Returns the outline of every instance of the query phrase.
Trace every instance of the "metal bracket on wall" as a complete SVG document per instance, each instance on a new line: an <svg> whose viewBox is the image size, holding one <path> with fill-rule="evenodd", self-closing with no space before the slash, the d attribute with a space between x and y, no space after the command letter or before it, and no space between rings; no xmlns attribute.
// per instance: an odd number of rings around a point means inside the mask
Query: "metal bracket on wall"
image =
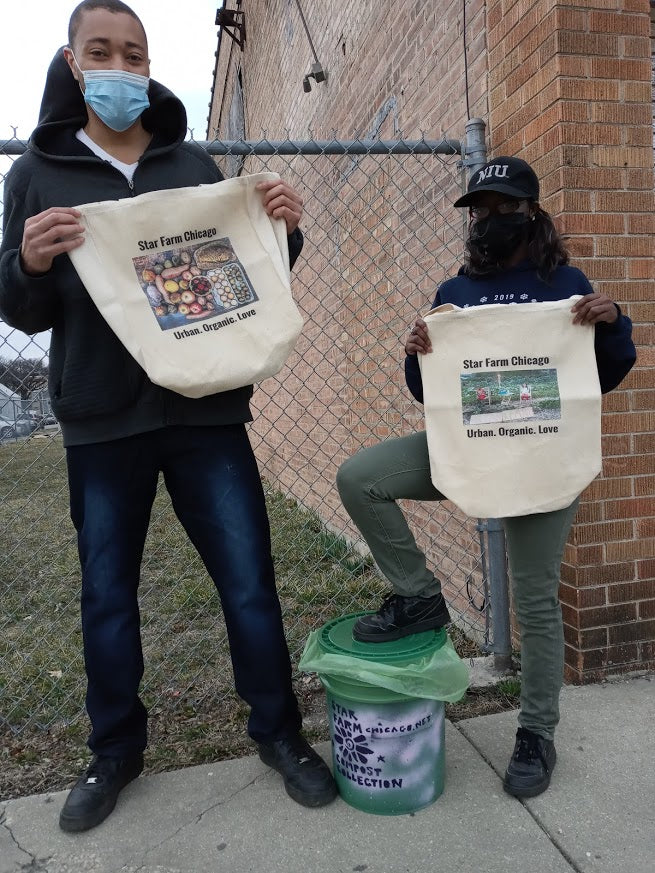
<svg viewBox="0 0 655 873"><path fill-rule="evenodd" d="M243 10L229 10L224 7L217 10L215 24L223 29L239 46L243 52L246 39L245 14Z"/></svg>
<svg viewBox="0 0 655 873"><path fill-rule="evenodd" d="M320 62L318 58L314 44L299 0L296 0L296 2L301 20L307 36L314 58L314 63L312 63L310 70L303 78L303 91L308 94L312 89L310 79L314 79L316 83L327 82L327 73Z"/></svg>
<svg viewBox="0 0 655 873"><path fill-rule="evenodd" d="M311 65L309 73L303 78L303 89L306 94L312 91L310 80L311 77L318 83L326 81L327 77L327 74L324 70L320 62L316 62Z"/></svg>

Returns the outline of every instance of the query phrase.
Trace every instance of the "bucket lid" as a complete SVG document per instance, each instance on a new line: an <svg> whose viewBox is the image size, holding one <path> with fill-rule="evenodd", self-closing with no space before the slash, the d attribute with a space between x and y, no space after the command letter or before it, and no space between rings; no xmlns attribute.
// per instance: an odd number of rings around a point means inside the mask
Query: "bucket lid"
<svg viewBox="0 0 655 873"><path fill-rule="evenodd" d="M320 630L319 637L321 647L325 653L345 655L371 661L390 662L414 661L433 652L443 646L447 637L445 629L431 630L407 636L393 641L369 643L355 640L352 635L352 629L355 622L359 617L370 613L360 612L335 619L325 624Z"/></svg>

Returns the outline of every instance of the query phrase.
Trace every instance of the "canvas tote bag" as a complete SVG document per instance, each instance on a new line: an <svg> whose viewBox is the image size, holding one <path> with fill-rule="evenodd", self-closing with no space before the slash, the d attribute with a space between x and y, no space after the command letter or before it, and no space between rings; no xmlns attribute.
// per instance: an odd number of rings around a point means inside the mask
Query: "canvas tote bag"
<svg viewBox="0 0 655 873"><path fill-rule="evenodd" d="M154 383L195 398L259 382L280 370L294 346L304 323L290 292L288 248L285 221L269 218L263 207L261 192L254 190L258 182L279 179L276 173L261 173L200 186L157 191L122 200L78 205L86 241L69 255L83 283L107 323Z"/></svg>
<svg viewBox="0 0 655 873"><path fill-rule="evenodd" d="M424 392L426 427L433 485L467 514L474 517L507 517L546 512L568 506L601 470L601 396L594 349L594 326L574 324L571 308L579 295L558 302L483 305L463 309L447 303L425 316L433 352L419 356Z"/></svg>

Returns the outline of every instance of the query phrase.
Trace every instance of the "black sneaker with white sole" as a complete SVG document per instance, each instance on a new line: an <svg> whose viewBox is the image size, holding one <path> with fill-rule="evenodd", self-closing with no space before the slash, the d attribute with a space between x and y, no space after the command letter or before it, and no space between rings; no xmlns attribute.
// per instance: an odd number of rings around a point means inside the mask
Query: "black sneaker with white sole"
<svg viewBox="0 0 655 873"><path fill-rule="evenodd" d="M376 642L393 641L405 636L433 629L437 630L450 623L451 619L444 597L440 594L427 598L417 596L408 597L392 593L385 599L377 612L361 616L353 625L353 636L355 640L366 642Z"/></svg>
<svg viewBox="0 0 655 873"><path fill-rule="evenodd" d="M259 758L267 765L279 772L283 776L286 793L296 802L307 807L317 807L325 805L337 797L337 787L329 768L320 756L299 733L267 744L258 744Z"/></svg>
<svg viewBox="0 0 655 873"><path fill-rule="evenodd" d="M505 792L519 798L537 796L548 788L556 762L556 751L553 741L547 739L524 728L520 727L517 731L514 750L505 774L503 785Z"/></svg>
<svg viewBox="0 0 655 873"><path fill-rule="evenodd" d="M80 778L70 792L61 811L59 822L61 829L67 832L81 832L97 826L110 814L115 807L118 795L127 784L139 776L143 769L143 754L138 754L125 759L115 758L101 755L95 756L86 771Z"/></svg>

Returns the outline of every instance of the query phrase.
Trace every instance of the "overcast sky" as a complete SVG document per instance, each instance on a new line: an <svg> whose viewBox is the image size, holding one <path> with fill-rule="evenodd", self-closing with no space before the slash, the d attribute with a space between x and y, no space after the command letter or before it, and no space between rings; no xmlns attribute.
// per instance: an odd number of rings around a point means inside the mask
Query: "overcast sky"
<svg viewBox="0 0 655 873"><path fill-rule="evenodd" d="M185 103L189 123L196 139L205 140L208 111L217 44L216 9L223 4L218 0L135 0L130 4L143 22L148 36L152 77L169 87ZM27 139L36 124L47 68L56 50L67 42L67 28L70 15L76 4L74 0L4 0L8 4L0 31L0 140L11 137L15 126L20 139ZM42 352L28 342L22 334L10 333L8 328L0 322L0 356L14 358L19 352L27 357L40 357ZM48 338L41 336L39 346L47 349ZM0 173L6 172L7 162L0 158Z"/></svg>
<svg viewBox="0 0 655 873"><path fill-rule="evenodd" d="M136 0L131 5L143 22L148 36L152 76L173 90L185 104L196 138L204 140L217 43L217 28L214 23L219 0ZM47 68L56 50L67 42L68 17L77 4L72 0L4 0L9 4L0 29L0 80L3 84L0 105L0 132L10 133L10 125L18 125L20 134L26 138L36 124Z"/></svg>

